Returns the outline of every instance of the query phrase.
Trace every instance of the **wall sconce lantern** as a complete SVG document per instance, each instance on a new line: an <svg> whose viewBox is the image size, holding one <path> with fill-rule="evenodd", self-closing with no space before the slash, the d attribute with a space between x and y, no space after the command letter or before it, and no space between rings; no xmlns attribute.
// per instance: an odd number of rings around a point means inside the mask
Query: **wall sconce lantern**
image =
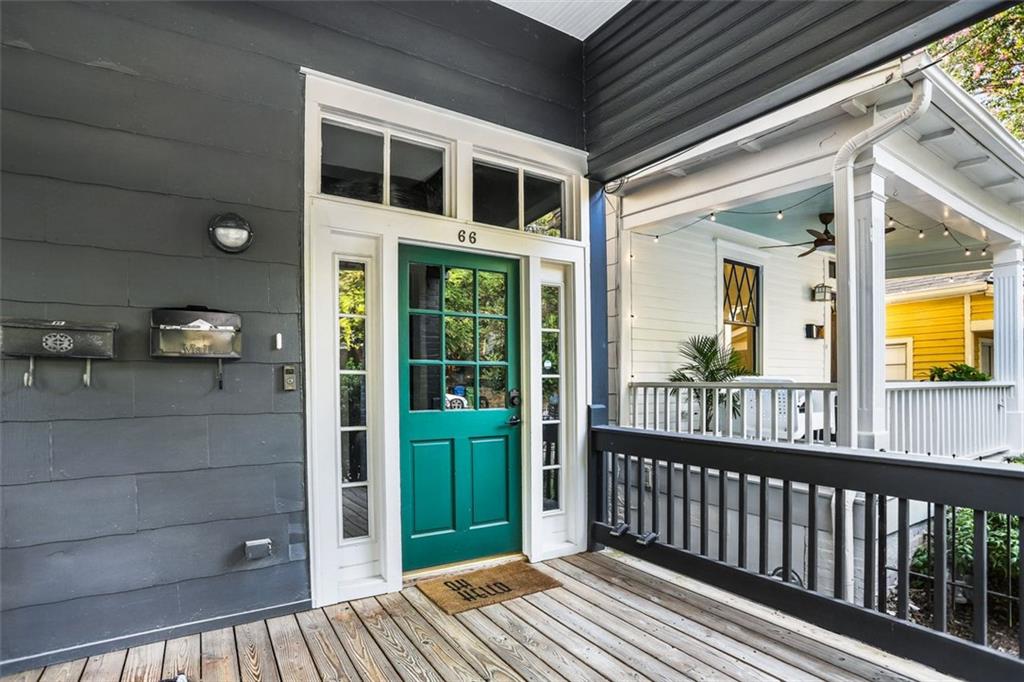
<svg viewBox="0 0 1024 682"><path fill-rule="evenodd" d="M213 244L223 251L230 253L239 253L245 251L253 243L254 233L249 223L237 213L225 213L214 216L211 220L208 227L208 233Z"/></svg>
<svg viewBox="0 0 1024 682"><path fill-rule="evenodd" d="M811 300L814 302L831 302L834 298L834 291L832 287L824 283L820 283L811 289Z"/></svg>
<svg viewBox="0 0 1024 682"><path fill-rule="evenodd" d="M805 324L805 338L810 339L816 339L820 340L825 338L825 329L824 325L812 324Z"/></svg>

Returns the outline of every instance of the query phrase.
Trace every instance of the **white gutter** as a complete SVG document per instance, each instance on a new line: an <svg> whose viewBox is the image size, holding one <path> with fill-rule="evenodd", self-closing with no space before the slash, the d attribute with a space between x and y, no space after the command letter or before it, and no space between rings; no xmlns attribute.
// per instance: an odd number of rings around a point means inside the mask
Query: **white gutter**
<svg viewBox="0 0 1024 682"><path fill-rule="evenodd" d="M850 331L855 330L858 314L856 295L858 282L854 228L854 166L857 158L862 152L915 120L927 110L931 103L932 83L919 75L920 80L913 84L913 96L907 106L895 115L877 123L850 138L837 152L833 165L834 208L836 229L837 281L841 293L837 298L838 316L846 333L837 338L838 381L844 400L839 400L838 429L840 446L856 447L858 443L858 408L859 402L857 376L858 337ZM844 558L846 581L845 594L836 596L845 599L852 599L854 587L853 521L853 495L846 498L845 520L846 551ZM831 502L834 520L836 500L834 492Z"/></svg>

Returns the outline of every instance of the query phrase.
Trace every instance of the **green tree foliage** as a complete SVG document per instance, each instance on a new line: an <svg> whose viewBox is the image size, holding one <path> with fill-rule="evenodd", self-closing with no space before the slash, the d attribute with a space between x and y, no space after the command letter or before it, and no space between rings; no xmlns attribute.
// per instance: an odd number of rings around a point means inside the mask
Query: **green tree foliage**
<svg viewBox="0 0 1024 682"><path fill-rule="evenodd" d="M941 67L967 91L990 110L1014 136L1024 140L1024 5L1018 4L1010 9L940 40L928 48L929 55L938 57L955 49L941 63Z"/></svg>
<svg viewBox="0 0 1024 682"><path fill-rule="evenodd" d="M992 378L987 374L969 365L962 363L952 363L949 367L933 366L930 370L930 380L946 382L955 381L988 381Z"/></svg>

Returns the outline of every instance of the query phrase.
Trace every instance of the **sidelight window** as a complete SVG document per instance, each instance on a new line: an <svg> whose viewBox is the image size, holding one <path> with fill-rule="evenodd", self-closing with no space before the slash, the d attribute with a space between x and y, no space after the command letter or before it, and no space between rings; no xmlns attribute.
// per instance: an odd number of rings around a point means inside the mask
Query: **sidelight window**
<svg viewBox="0 0 1024 682"><path fill-rule="evenodd" d="M370 481L367 456L368 449L366 336L367 326L366 268L363 262L339 261L337 268L337 298L339 397L339 440L342 534L344 540L369 536L369 521L368 492Z"/></svg>
<svg viewBox="0 0 1024 682"><path fill-rule="evenodd" d="M542 388L541 413L542 435L542 491L544 512L562 509L562 467L563 417L562 413L563 379L563 299L561 286L545 284L541 288L541 384Z"/></svg>

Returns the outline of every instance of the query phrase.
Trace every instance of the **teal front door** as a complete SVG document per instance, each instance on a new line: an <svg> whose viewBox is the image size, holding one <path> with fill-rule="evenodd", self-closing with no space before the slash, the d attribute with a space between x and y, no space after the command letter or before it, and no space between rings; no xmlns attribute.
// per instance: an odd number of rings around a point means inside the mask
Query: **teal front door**
<svg viewBox="0 0 1024 682"><path fill-rule="evenodd" d="M411 570L521 549L521 437L519 397L519 270L517 261L472 254L403 246L400 251L399 300L399 348L403 570Z"/></svg>

